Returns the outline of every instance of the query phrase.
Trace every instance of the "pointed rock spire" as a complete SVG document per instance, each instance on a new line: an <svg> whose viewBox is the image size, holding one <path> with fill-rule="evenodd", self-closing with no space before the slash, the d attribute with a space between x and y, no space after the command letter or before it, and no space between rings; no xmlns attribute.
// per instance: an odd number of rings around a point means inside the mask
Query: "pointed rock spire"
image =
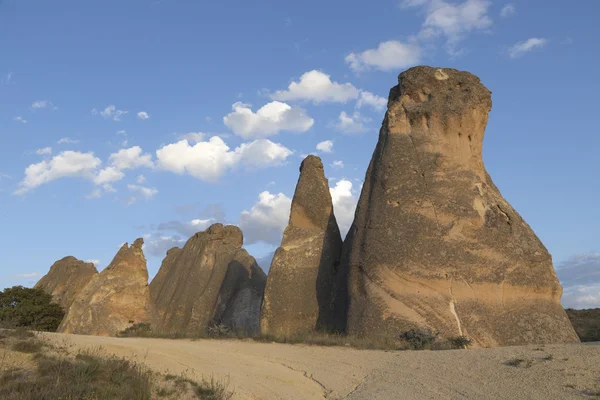
<svg viewBox="0 0 600 400"><path fill-rule="evenodd" d="M340 233L333 211L333 206L328 184L320 158L310 155L303 160L300 169L300 175L292 202L289 223L283 235L281 245L275 253L267 279L267 284L261 312L261 333L282 336L304 332L331 328L332 319L331 294L335 272L338 267L342 243Z"/></svg>
<svg viewBox="0 0 600 400"><path fill-rule="evenodd" d="M137 239L131 247L124 243L110 264L99 274L94 276L76 297L64 318L58 330L59 332L81 334L108 336L114 336L135 323L153 323L154 311L148 287L148 275L145 258L142 249L143 239Z"/></svg>
<svg viewBox="0 0 600 400"><path fill-rule="evenodd" d="M451 69L416 67L399 74L399 85L392 89L378 142L366 175L353 225L344 244L343 271L349 272L348 330L352 335L395 335L414 328L430 328L447 337L465 335L481 346L579 341L560 303L562 289L553 268L551 256L529 226L502 196L486 171L482 159L482 141L492 103L490 91L472 74Z"/></svg>

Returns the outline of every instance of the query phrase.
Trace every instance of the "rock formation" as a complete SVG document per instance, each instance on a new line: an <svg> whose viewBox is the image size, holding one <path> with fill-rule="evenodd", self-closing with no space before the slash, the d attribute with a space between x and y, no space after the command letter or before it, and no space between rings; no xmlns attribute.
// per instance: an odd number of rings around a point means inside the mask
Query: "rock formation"
<svg viewBox="0 0 600 400"><path fill-rule="evenodd" d="M261 312L261 333L279 336L285 336L298 333L331 328L332 318L331 295L334 275L339 263L342 241L334 213L328 182L324 175L322 162L319 158L311 155L304 159L300 168L300 175L292 202L289 223L285 230L281 244L274 256L267 279L267 284Z"/></svg>
<svg viewBox="0 0 600 400"><path fill-rule="evenodd" d="M214 224L205 231L197 233L189 239L182 249L170 249L157 275L150 285L151 295L157 307L157 330L167 333L202 334L211 322L222 323L239 332L252 334L257 331L260 304L265 284L265 275L256 264L255 260L242 249L243 237L238 227Z"/></svg>
<svg viewBox="0 0 600 400"><path fill-rule="evenodd" d="M94 276L99 275L93 263L87 263L71 256L67 256L62 259L55 262L51 267L48 273L38 281L34 287L42 290L52 296L53 301L61 306L66 313L77 295Z"/></svg>
<svg viewBox="0 0 600 400"><path fill-rule="evenodd" d="M533 343L574 342L578 339L560 303L562 289L553 268L551 256L529 226L503 198L486 171L482 159L482 141L492 103L490 91L472 74L451 69L414 67L399 75L399 84L390 91L388 107L361 193L354 222L346 239L342 261L349 273L348 333L360 335L395 335L413 328L430 328L447 337L466 335L479 346L511 345Z"/></svg>
<svg viewBox="0 0 600 400"><path fill-rule="evenodd" d="M245 249L237 250L229 266L221 288L213 316L213 323L225 325L235 332L249 336L254 336L260 332L259 320L261 307L267 276Z"/></svg>
<svg viewBox="0 0 600 400"><path fill-rule="evenodd" d="M143 239L137 239L130 248L127 243L123 245L109 265L99 275L95 275L76 297L57 331L67 333L113 336L136 323L152 323L154 312L148 286L148 275L145 258L142 249Z"/></svg>

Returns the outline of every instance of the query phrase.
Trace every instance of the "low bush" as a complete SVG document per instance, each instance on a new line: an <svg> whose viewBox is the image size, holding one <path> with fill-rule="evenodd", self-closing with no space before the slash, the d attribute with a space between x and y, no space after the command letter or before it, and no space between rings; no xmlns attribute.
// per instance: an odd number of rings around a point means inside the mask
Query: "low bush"
<svg viewBox="0 0 600 400"><path fill-rule="evenodd" d="M424 328L422 329L412 329L408 331L402 333L399 337L403 340L407 342L411 350L418 350L431 349L438 338L440 332L435 332L429 329Z"/></svg>
<svg viewBox="0 0 600 400"><path fill-rule="evenodd" d="M152 337L152 329L150 324L146 323L137 323L132 325L124 330L118 333L118 337Z"/></svg>
<svg viewBox="0 0 600 400"><path fill-rule="evenodd" d="M24 353L36 353L40 351L44 345L42 341L35 339L28 339L26 340L21 340L14 343L11 348L12 350Z"/></svg>
<svg viewBox="0 0 600 400"><path fill-rule="evenodd" d="M52 303L52 297L39 289L25 288L20 285L0 291L0 324L5 327L14 328L25 327L33 330L44 331L56 331L62 320L65 314L63 310L58 304Z"/></svg>

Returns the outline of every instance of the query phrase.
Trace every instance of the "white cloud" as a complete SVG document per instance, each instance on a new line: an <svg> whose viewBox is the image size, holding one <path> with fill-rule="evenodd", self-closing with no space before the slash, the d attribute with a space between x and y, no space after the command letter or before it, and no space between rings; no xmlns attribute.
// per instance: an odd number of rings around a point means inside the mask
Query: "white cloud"
<svg viewBox="0 0 600 400"><path fill-rule="evenodd" d="M95 115L99 114L106 119L110 119L111 118L115 121L120 121L121 116L122 116L128 113L128 111L125 111L117 109L115 105L109 105L102 111L98 111L96 108L92 109L91 113Z"/></svg>
<svg viewBox="0 0 600 400"><path fill-rule="evenodd" d="M126 131L124 130L120 130L116 132L117 134L118 135L122 135L126 136Z"/></svg>
<svg viewBox="0 0 600 400"><path fill-rule="evenodd" d="M237 135L246 139L255 138L262 138L274 135L282 131L304 132L310 129L314 125L314 120L307 115L303 109L296 107L292 107L285 103L275 101L265 105L255 113L251 110L250 105L244 103L238 102L232 105L233 112L223 118L225 125L229 128Z"/></svg>
<svg viewBox="0 0 600 400"><path fill-rule="evenodd" d="M403 43L399 41L392 40L380 43L376 49L371 49L358 53L351 53L345 57L345 61L353 71L357 72L373 69L385 71L401 69L418 64L421 58L421 50L419 46L414 44Z"/></svg>
<svg viewBox="0 0 600 400"><path fill-rule="evenodd" d="M36 150L36 154L39 155L51 155L52 153L52 148L50 147L44 147L46 148L41 148Z"/></svg>
<svg viewBox="0 0 600 400"><path fill-rule="evenodd" d="M316 145L316 149L321 152L326 153L331 153L333 148L333 141L331 140L328 140L321 142Z"/></svg>
<svg viewBox="0 0 600 400"><path fill-rule="evenodd" d="M27 120L26 120L21 116L17 116L12 119L15 121L20 122L24 124L28 123L27 122Z"/></svg>
<svg viewBox="0 0 600 400"><path fill-rule="evenodd" d="M99 171L97 175L95 176L94 181L97 185L105 184L122 180L126 176L123 172L117 168L113 166L109 166Z"/></svg>
<svg viewBox="0 0 600 400"><path fill-rule="evenodd" d="M135 194L127 199L127 204L129 205L133 204L141 198L147 200L152 198L158 194L158 190L155 188L151 188L133 184L126 185L130 191Z"/></svg>
<svg viewBox="0 0 600 400"><path fill-rule="evenodd" d="M500 13L501 17L505 17L505 18L516 14L516 8L514 4L510 3L508 4L507 4L502 8Z"/></svg>
<svg viewBox="0 0 600 400"><path fill-rule="evenodd" d="M338 122L334 124L335 129L339 131L347 134L362 133L366 131L365 123L369 122L370 119L363 117L357 112L355 112L351 115L349 115L345 112L341 112L338 118Z"/></svg>
<svg viewBox="0 0 600 400"><path fill-rule="evenodd" d="M204 133L200 132L190 132L180 136L180 139L184 139L191 143L197 143L203 141L206 136Z"/></svg>
<svg viewBox="0 0 600 400"><path fill-rule="evenodd" d="M158 224L157 230L162 231L171 231L176 232L180 234L185 237L190 237L196 233L202 231L206 230L209 226L216 222L216 220L212 218L206 219L195 219L188 222L175 221L171 221L164 223Z"/></svg>
<svg viewBox="0 0 600 400"><path fill-rule="evenodd" d="M136 179L136 183L140 184L144 184L147 180L144 175L140 174Z"/></svg>
<svg viewBox="0 0 600 400"><path fill-rule="evenodd" d="M146 112L144 111L140 111L142 112L138 112L137 115L138 119L142 120L146 120L150 118L149 114Z"/></svg>
<svg viewBox="0 0 600 400"><path fill-rule="evenodd" d="M79 143L79 140L74 140L67 137L63 137L65 138L61 138L57 143L58 144L75 144Z"/></svg>
<svg viewBox="0 0 600 400"><path fill-rule="evenodd" d="M343 161L339 160L336 160L331 164L332 168L344 168L344 164Z"/></svg>
<svg viewBox="0 0 600 400"><path fill-rule="evenodd" d="M49 106L53 106L53 104L51 101L47 100L38 100L38 101L33 102L31 107L34 109L40 109L45 108Z"/></svg>
<svg viewBox="0 0 600 400"><path fill-rule="evenodd" d="M100 260L94 259L88 259L90 260L85 260L86 263L90 263L94 264L95 267L98 267L100 264Z"/></svg>
<svg viewBox="0 0 600 400"><path fill-rule="evenodd" d="M525 41L519 42L509 48L508 53L511 59L517 58L532 50L536 48L540 48L546 45L547 40L543 38L531 38Z"/></svg>
<svg viewBox="0 0 600 400"><path fill-rule="evenodd" d="M245 241L245 245L261 242L279 246L283 232L288 223L291 205L291 199L282 193L272 194L267 190L259 194L259 200L249 211L245 210L240 214L238 225L244 233Z"/></svg>
<svg viewBox="0 0 600 400"><path fill-rule="evenodd" d="M143 246L143 251L147 254L157 257L163 257L166 255L166 251L174 247L179 247L185 245L185 240L178 236L167 236L162 235L153 237L145 242Z"/></svg>
<svg viewBox="0 0 600 400"><path fill-rule="evenodd" d="M110 155L109 159L109 163L113 166L121 170L126 169L132 169L142 167L152 168L154 165L152 161L152 154L143 154L142 149L138 146L134 146L127 149L122 149L117 152Z"/></svg>
<svg viewBox="0 0 600 400"><path fill-rule="evenodd" d="M0 80L0 84L5 85L7 85L11 84L12 76L12 72L10 72L3 76L1 82Z"/></svg>
<svg viewBox="0 0 600 400"><path fill-rule="evenodd" d="M492 24L492 19L486 14L493 3L488 0L466 0L461 3L452 3L442 0L405 0L402 4L406 7L424 7L426 16L419 37L423 39L436 37L441 35L446 37L447 41L447 46L449 53L456 54L455 47L468 33L477 30L484 30L489 28Z"/></svg>
<svg viewBox="0 0 600 400"><path fill-rule="evenodd" d="M23 194L43 184L65 177L80 177L92 179L95 171L101 163L100 159L96 158L92 152L86 153L71 151L65 151L53 157L50 161L45 160L39 163L29 165L25 171L25 177L19 184L19 188L14 194Z"/></svg>
<svg viewBox="0 0 600 400"><path fill-rule="evenodd" d="M279 165L293 152L281 145L266 139L261 139L248 143L242 144L232 151L220 137L214 136L207 141L201 141L192 145L186 140L164 146L156 151L159 168L180 174L187 173L199 179L206 181L215 181L227 171L239 165L251 168L256 168Z"/></svg>
<svg viewBox="0 0 600 400"><path fill-rule="evenodd" d="M313 103L332 102L344 103L349 100L358 98L359 90L350 83L341 84L336 82L331 81L330 76L318 70L313 70L303 74L298 82L291 82L287 91L278 91L271 95L272 100L286 101L301 100L312 101Z"/></svg>
<svg viewBox="0 0 600 400"><path fill-rule="evenodd" d="M379 111L384 109L387 105L387 99L383 97L378 96L370 92L366 91L361 91L360 96L356 104L356 108L359 109L364 106L368 106L374 109Z"/></svg>
<svg viewBox="0 0 600 400"><path fill-rule="evenodd" d="M122 149L117 152L110 155L109 158L109 165L98 172L97 176L93 179L97 185L119 181L126 177L122 170L133 169L144 167L153 168L152 156L149 154L143 154L143 150L138 146L134 146L127 149Z"/></svg>
<svg viewBox="0 0 600 400"><path fill-rule="evenodd" d="M345 237L354 219L354 215L357 203L357 199L352 192L352 182L345 179L341 179L336 183L335 187L329 189L331 194L333 204L334 212L342 237Z"/></svg>
<svg viewBox="0 0 600 400"><path fill-rule="evenodd" d="M561 263L556 266L556 272L564 289L562 301L565 307L576 308L591 308L600 307L600 253L589 253L574 256Z"/></svg>

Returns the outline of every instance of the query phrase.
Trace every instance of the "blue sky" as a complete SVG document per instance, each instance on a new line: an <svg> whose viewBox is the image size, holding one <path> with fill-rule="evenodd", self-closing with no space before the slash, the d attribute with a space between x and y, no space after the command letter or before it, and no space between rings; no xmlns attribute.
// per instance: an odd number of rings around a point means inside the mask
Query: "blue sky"
<svg viewBox="0 0 600 400"><path fill-rule="evenodd" d="M58 259L70 254L106 267L121 244L143 236L150 274L156 273L165 251L215 221L239 224L244 230L247 247L257 258L266 257L279 243L288 215L301 157L312 152L322 157L332 190L336 214L343 230L351 223L354 207L377 137L389 89L396 84L398 74L412 65L423 64L467 70L479 76L493 94L493 106L484 144L485 166L508 201L521 213L550 250L565 290L564 305L578 307L600 306L600 277L599 138L596 118L600 80L598 76L600 3L592 0L573 2L556 1L416 0L264 2L233 1L207 2L176 0L80 1L0 0L0 224L3 228L0 267L0 286L31 285Z"/></svg>

